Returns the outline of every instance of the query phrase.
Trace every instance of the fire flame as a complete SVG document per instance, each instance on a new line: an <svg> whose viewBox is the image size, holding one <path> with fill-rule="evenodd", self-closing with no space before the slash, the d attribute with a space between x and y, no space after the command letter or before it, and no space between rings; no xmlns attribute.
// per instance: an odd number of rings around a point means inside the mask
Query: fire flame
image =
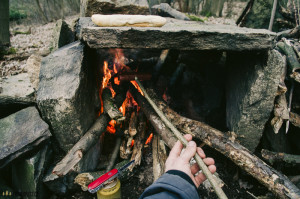
<svg viewBox="0 0 300 199"><path fill-rule="evenodd" d="M134 141L135 143L134 138L131 142L130 148L131 146L131 149L134 145Z"/></svg>
<svg viewBox="0 0 300 199"><path fill-rule="evenodd" d="M114 134L116 131L115 127L116 123L116 121L115 120L111 120L108 125L107 127L107 131L112 134Z"/></svg>
<svg viewBox="0 0 300 199"><path fill-rule="evenodd" d="M102 91L104 88L108 88L111 90L112 96L113 98L116 94L111 85L110 79L121 71L130 71L131 69L127 66L123 63L125 63L125 58L122 49L111 49L110 52L115 54L114 60L114 64L111 66L109 66L108 62L104 60L103 69L103 76L102 83L100 91L100 99L103 105L102 96ZM137 103L134 99L130 92L127 92L125 101L124 101L122 105L119 109L121 113L122 113L124 117L126 112L126 107L131 106L131 107L136 106L138 111L139 107ZM110 133L114 133L116 132L115 125L116 127L116 122L115 120L111 120L108 125L106 130ZM138 90L142 95L144 95L137 83L136 81L131 81L131 82ZM113 80L114 80L114 84L119 85L120 85L120 81L118 77L114 77ZM104 112L103 111L103 107L102 105L101 110L99 115Z"/></svg>
<svg viewBox="0 0 300 199"><path fill-rule="evenodd" d="M140 93L144 96L144 94L139 86L136 81L131 81L131 82Z"/></svg>
<svg viewBox="0 0 300 199"><path fill-rule="evenodd" d="M145 145L147 145L151 142L153 137L153 133L151 133L149 137L147 139L145 143Z"/></svg>

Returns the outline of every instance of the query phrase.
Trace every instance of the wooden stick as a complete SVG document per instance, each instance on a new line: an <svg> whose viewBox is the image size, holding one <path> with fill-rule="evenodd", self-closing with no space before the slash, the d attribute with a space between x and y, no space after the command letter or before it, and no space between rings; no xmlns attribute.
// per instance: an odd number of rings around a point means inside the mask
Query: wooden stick
<svg viewBox="0 0 300 199"><path fill-rule="evenodd" d="M67 154L54 168L52 172L58 176L62 176L66 175L70 171L74 169L74 168L79 162L88 150L95 144L102 133L106 130L107 124L109 121L109 116L106 114L102 114L95 122L93 125L85 134L72 148Z"/></svg>
<svg viewBox="0 0 300 199"><path fill-rule="evenodd" d="M277 1L279 0L274 0L273 5L271 16L269 24L269 28L267 29L270 31L272 31L273 24L275 16L277 5Z"/></svg>
<svg viewBox="0 0 300 199"><path fill-rule="evenodd" d="M152 100L148 95L146 91L137 77L135 79L139 86L143 92L145 97L150 104L169 129L172 131L177 138L184 146L185 147L187 146L188 142L182 135L175 127L165 116L158 108ZM223 191L218 185L214 179L211 173L208 169L206 165L203 161L201 157L196 153L194 157L199 166L204 174L207 178L213 187L216 193L220 199L227 199L227 197Z"/></svg>
<svg viewBox="0 0 300 199"><path fill-rule="evenodd" d="M287 154L285 153L274 152L264 149L262 149L261 153L263 158L267 160L270 164L274 165L274 163L280 162L284 162L292 166L300 166L300 156L298 155Z"/></svg>

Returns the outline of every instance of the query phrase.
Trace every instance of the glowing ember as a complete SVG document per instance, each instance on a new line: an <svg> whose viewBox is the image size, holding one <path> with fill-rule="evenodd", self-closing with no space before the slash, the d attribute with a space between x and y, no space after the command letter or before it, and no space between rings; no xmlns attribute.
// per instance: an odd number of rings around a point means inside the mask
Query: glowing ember
<svg viewBox="0 0 300 199"><path fill-rule="evenodd" d="M103 75L104 73L102 84L102 89L108 86L109 81L111 77L111 71L108 67L108 62L106 61L104 61L103 70Z"/></svg>
<svg viewBox="0 0 300 199"><path fill-rule="evenodd" d="M135 87L135 89L136 87L138 91L144 96L144 94L140 88L136 81L131 81L131 82Z"/></svg>
<svg viewBox="0 0 300 199"><path fill-rule="evenodd" d="M134 140L132 140L131 143L130 147L132 148L134 145Z"/></svg>
<svg viewBox="0 0 300 199"><path fill-rule="evenodd" d="M153 133L151 133L149 137L147 139L145 143L147 145L150 143L153 137Z"/></svg>
<svg viewBox="0 0 300 199"><path fill-rule="evenodd" d="M114 78L114 82L116 85L120 85L120 81L118 77L116 77Z"/></svg>
<svg viewBox="0 0 300 199"><path fill-rule="evenodd" d="M108 125L107 127L107 131L112 134L114 134L116 131L115 127L116 123L116 121L115 120L111 120Z"/></svg>

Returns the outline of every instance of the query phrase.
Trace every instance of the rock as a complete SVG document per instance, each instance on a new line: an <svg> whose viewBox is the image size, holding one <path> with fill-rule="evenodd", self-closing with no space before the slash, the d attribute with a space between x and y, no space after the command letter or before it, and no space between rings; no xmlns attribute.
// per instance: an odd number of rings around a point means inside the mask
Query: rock
<svg viewBox="0 0 300 199"><path fill-rule="evenodd" d="M6 117L7 116L18 111L31 105L35 104L35 92L33 87L30 81L29 77L27 73L22 73L14 76L10 76L2 81L0 87L0 118Z"/></svg>
<svg viewBox="0 0 300 199"><path fill-rule="evenodd" d="M12 166L12 183L15 190L21 193L27 193L27 198L33 198L40 199L47 198L48 192L42 180L45 172L45 168L47 168L49 161L51 157L51 150L49 145L45 145L42 149L32 156L26 159L24 159L14 163Z"/></svg>
<svg viewBox="0 0 300 199"><path fill-rule="evenodd" d="M231 50L235 51L250 50L262 50L271 48L275 33L265 30L252 29L236 27L237 26L223 25L203 24L193 21L185 21L173 19L168 19L167 23L162 27L118 27L117 29L114 27L89 27L88 24L82 26L82 39L92 48L136 48L169 49L192 50Z"/></svg>
<svg viewBox="0 0 300 199"><path fill-rule="evenodd" d="M64 195L68 193L73 190L74 191L79 190L79 188L74 182L76 176L80 173L95 170L99 162L101 144L99 140L85 155L84 155L82 159L77 165L74 170L63 176L58 176L54 174L53 173L53 169L55 165L51 166L44 178L43 181L48 188L49 189L53 192L59 195Z"/></svg>
<svg viewBox="0 0 300 199"><path fill-rule="evenodd" d="M180 12L175 9L172 8L169 4L165 3L160 3L162 4L152 6L151 8L153 16L154 15L158 15L164 17L170 17L181 20L190 20L185 14Z"/></svg>
<svg viewBox="0 0 300 199"><path fill-rule="evenodd" d="M1 137L0 142L0 169L6 165L13 160L29 151L33 150L37 146L42 142L50 137L51 135L47 124L40 118L39 113L35 107L29 107L5 118L0 120L0 133Z"/></svg>
<svg viewBox="0 0 300 199"><path fill-rule="evenodd" d="M53 42L52 47L53 45L53 50L55 50L61 47L71 43L74 42L75 38L75 35L70 26L64 21L60 19L60 20L57 21L56 24L55 28L53 30Z"/></svg>
<svg viewBox="0 0 300 199"><path fill-rule="evenodd" d="M113 0L82 0L81 5L80 12L80 16L83 17L90 17L94 14L149 14L149 8L147 0L119 0L117 1Z"/></svg>
<svg viewBox="0 0 300 199"><path fill-rule="evenodd" d="M42 61L40 73L40 81L37 93L37 100L38 106L44 119L50 123L54 134L61 148L66 152L75 144L94 122L96 115L100 103L96 80L96 65L93 61L97 55L92 51L79 42L74 42L56 51L43 59Z"/></svg>
<svg viewBox="0 0 300 199"><path fill-rule="evenodd" d="M42 57L39 55L32 54L28 59L26 63L25 69L29 76L31 84L32 83L34 90L37 90L39 81L40 66Z"/></svg>
<svg viewBox="0 0 300 199"><path fill-rule="evenodd" d="M286 63L285 57L283 57L277 50L272 50L267 53L263 52L228 53L228 66L230 66L228 73L227 96L226 112L227 116L227 125L230 131L234 131L238 136L238 140L241 141L241 144L253 152L259 143L261 137L266 123L269 119L274 105L274 101L282 70Z"/></svg>

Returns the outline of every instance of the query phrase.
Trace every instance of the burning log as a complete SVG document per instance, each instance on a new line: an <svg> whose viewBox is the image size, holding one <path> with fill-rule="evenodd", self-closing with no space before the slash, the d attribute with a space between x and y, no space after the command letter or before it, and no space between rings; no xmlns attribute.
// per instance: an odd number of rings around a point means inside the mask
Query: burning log
<svg viewBox="0 0 300 199"><path fill-rule="evenodd" d="M270 164L274 165L276 163L281 163L283 162L292 166L296 166L299 167L300 165L300 157L299 155L295 155L283 153L278 153L274 152L264 149L261 152L263 158L267 160Z"/></svg>
<svg viewBox="0 0 300 199"><path fill-rule="evenodd" d="M117 120L115 121L120 122L124 120L125 118L121 112L119 110L115 102L114 98L112 98L112 94L110 90L111 89L105 88L102 92L103 106L104 112L107 113L112 120Z"/></svg>
<svg viewBox="0 0 300 199"><path fill-rule="evenodd" d="M130 118L129 127L129 135L132 137L136 135L137 131L137 121L138 123L137 119L137 115L135 111L133 111Z"/></svg>
<svg viewBox="0 0 300 199"><path fill-rule="evenodd" d="M153 162L153 171L154 181L156 180L164 173L165 169L165 163L167 158L167 154L165 146L159 135L154 135L152 142L152 146Z"/></svg>
<svg viewBox="0 0 300 199"><path fill-rule="evenodd" d="M142 152L144 145L145 135L147 123L146 125L146 119L143 113L141 112L138 113L138 118L139 122L137 130L137 134L134 140L134 145L132 155L130 160L135 160L135 162L131 165L130 165L129 169L131 172L136 165L140 165L142 157Z"/></svg>
<svg viewBox="0 0 300 199"><path fill-rule="evenodd" d="M137 77L141 80L144 81L150 80L152 77L153 76L149 73L142 73L126 72L128 73L123 73L118 75L118 77L117 77L120 82L125 82L134 81L136 76Z"/></svg>
<svg viewBox="0 0 300 199"><path fill-rule="evenodd" d="M134 142L133 137L129 136L128 135L128 130L125 130L124 134L127 135L127 139L125 139L123 140L121 145L120 148L120 157L123 159L129 159L129 157L132 153L132 146Z"/></svg>
<svg viewBox="0 0 300 199"><path fill-rule="evenodd" d="M80 161L85 154L97 141L101 134L105 131L110 118L107 114L102 114L95 122L93 125L86 133L72 148L67 154L54 168L52 172L58 176L63 176L70 172L72 170L74 170L74 168Z"/></svg>
<svg viewBox="0 0 300 199"><path fill-rule="evenodd" d="M165 114L168 119L180 130L185 133L193 135L195 138L199 139L209 146L215 149L233 161L237 165L259 181L275 194L282 198L300 198L300 191L286 176L275 170L238 143L230 141L230 139L221 132L201 122L192 120L181 116L167 106L162 100L158 99L151 88L147 90L152 99ZM146 100L135 90L131 88L131 91L144 113L155 129L157 133L161 135L163 139L170 148L173 146L176 141L169 129L165 126Z"/></svg>

